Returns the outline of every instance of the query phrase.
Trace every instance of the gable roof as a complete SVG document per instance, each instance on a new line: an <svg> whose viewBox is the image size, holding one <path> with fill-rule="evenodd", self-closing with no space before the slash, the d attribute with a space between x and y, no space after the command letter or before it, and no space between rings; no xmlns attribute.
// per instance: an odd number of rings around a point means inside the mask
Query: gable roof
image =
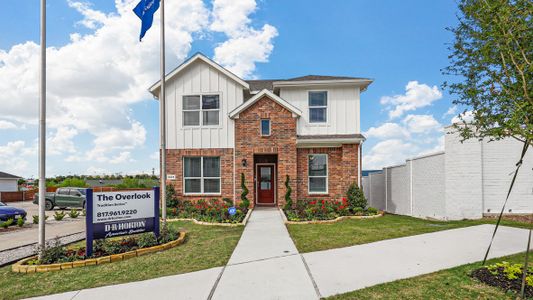
<svg viewBox="0 0 533 300"><path fill-rule="evenodd" d="M206 63L220 72L224 74L247 89L249 89L249 84L236 75L231 72L210 59L202 53L198 52L166 75L165 80L167 82L173 78L183 70L193 63L200 60ZM158 96L157 90L158 91L161 85L161 80L159 80L151 86L149 90L154 96Z"/></svg>
<svg viewBox="0 0 533 300"><path fill-rule="evenodd" d="M250 107L256 102L265 96L269 97L271 99L279 104L291 112L292 112L293 116L297 117L301 116L302 112L297 108L277 95L266 89L263 89L258 93L248 100L237 107L229 113L229 117L233 119L238 118L238 115L245 110Z"/></svg>
<svg viewBox="0 0 533 300"><path fill-rule="evenodd" d="M317 75L307 75L286 79L276 79L254 80L245 80L249 85L249 90L252 92L267 89L273 91L281 86L289 86L312 85L344 84L348 84L352 85L355 84L361 86L363 92L373 81L372 79L359 77L339 76Z"/></svg>
<svg viewBox="0 0 533 300"><path fill-rule="evenodd" d="M20 179L21 177L13 175L8 173L2 172L0 172L0 179Z"/></svg>

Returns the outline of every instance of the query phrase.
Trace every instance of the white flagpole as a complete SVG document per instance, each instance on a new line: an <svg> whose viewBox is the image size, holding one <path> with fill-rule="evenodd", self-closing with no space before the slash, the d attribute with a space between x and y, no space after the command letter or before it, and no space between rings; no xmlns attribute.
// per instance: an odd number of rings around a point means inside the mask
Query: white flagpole
<svg viewBox="0 0 533 300"><path fill-rule="evenodd" d="M40 25L40 54L41 58L40 67L40 101L39 108L40 112L39 123L39 196L39 221L38 232L39 236L38 240L39 250L39 258L41 258L42 251L45 246L45 204L46 182L45 162L46 144L46 0L41 0Z"/></svg>
<svg viewBox="0 0 533 300"><path fill-rule="evenodd" d="M160 120L161 122L160 127L161 157L161 168L160 183L162 214L163 224L166 224L167 213L166 208L166 110L165 87L165 25L164 0L161 0L160 11L161 16L160 33L160 65L161 79L160 104Z"/></svg>

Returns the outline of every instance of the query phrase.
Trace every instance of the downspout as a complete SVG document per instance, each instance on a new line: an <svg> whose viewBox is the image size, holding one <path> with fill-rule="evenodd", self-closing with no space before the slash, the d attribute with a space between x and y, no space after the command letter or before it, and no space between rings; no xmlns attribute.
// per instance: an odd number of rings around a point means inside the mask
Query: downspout
<svg viewBox="0 0 533 300"><path fill-rule="evenodd" d="M358 166L358 182L359 188L361 188L361 184L362 168L362 160L361 156L362 150L361 150L363 142L362 140L359 144L358 149L358 157L359 161Z"/></svg>
<svg viewBox="0 0 533 300"><path fill-rule="evenodd" d="M385 211L388 211L388 168L385 168Z"/></svg>
<svg viewBox="0 0 533 300"><path fill-rule="evenodd" d="M234 139L233 158L233 205L236 206L236 137L235 122L233 119L234 125L233 123L234 129Z"/></svg>

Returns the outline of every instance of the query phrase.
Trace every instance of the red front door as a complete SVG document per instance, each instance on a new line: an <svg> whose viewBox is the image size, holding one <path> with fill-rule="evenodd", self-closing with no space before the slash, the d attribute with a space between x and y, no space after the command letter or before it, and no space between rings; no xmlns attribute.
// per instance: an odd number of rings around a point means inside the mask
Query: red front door
<svg viewBox="0 0 533 300"><path fill-rule="evenodd" d="M275 204L275 181L274 170L275 170L273 165L258 165L257 168L256 180L257 184L257 203L261 205L271 205Z"/></svg>

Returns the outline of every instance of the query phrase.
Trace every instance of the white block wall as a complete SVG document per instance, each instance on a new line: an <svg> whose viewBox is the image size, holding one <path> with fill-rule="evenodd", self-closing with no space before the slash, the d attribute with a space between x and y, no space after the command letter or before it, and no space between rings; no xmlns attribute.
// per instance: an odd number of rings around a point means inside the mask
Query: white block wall
<svg viewBox="0 0 533 300"><path fill-rule="evenodd" d="M446 214L445 199L445 184L443 184L445 179L445 157L444 152L432 155L422 157L411 160L413 170L412 175L412 202L413 210L412 215L418 217L429 217L437 219L444 219Z"/></svg>
<svg viewBox="0 0 533 300"><path fill-rule="evenodd" d="M403 165L384 168L382 173L374 173L363 178L365 193L371 206L393 213L418 217L450 220L480 218L485 214L495 214L500 212L514 171L523 146L514 139L490 142L471 139L461 143L461 138L456 134L445 134L445 152L410 159ZM505 210L506 214L526 214L533 213L533 148L530 147L516 181L510 198Z"/></svg>

